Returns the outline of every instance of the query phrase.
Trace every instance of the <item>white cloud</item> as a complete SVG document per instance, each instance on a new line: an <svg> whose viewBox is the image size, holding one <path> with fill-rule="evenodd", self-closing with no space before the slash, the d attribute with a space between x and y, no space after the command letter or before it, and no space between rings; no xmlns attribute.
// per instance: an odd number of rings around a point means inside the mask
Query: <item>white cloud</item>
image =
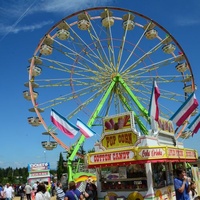
<svg viewBox="0 0 200 200"><path fill-rule="evenodd" d="M105 6L110 4L114 1L110 0L50 0L52 1L47 0L43 0L42 2L34 6L33 11L38 12L48 12L57 13L61 13L65 12L72 13L79 10L85 9L91 7L96 7L104 5Z"/></svg>
<svg viewBox="0 0 200 200"><path fill-rule="evenodd" d="M79 10L84 9L91 7L96 7L104 5L105 6L112 3L114 1L110 0L83 0L50 0L52 1L46 0L33 0L35 1L29 0L9 0L11 1L4 2L1 8L0 7L0 12L2 16L0 18L0 35L4 36L0 39L3 40L8 34L13 33L18 33L21 31L31 31L42 28L43 26L48 25L52 23L52 21L42 21L36 24L25 25L21 25L24 18L28 16L29 15L33 15L37 13L43 14L48 13L62 14L62 17L64 12L65 16Z"/></svg>
<svg viewBox="0 0 200 200"><path fill-rule="evenodd" d="M44 21L36 24L28 25L23 25L17 26L13 28L12 24L11 26L3 26L3 24L0 24L0 34L11 33L15 33L15 34L21 31L33 31L41 28L47 25L53 24L53 21L49 20L51 21Z"/></svg>
<svg viewBox="0 0 200 200"><path fill-rule="evenodd" d="M192 18L194 19L190 18L192 19L186 18L178 18L180 19L176 19L175 22L177 26L190 26L199 25L200 23L200 19L198 18Z"/></svg>

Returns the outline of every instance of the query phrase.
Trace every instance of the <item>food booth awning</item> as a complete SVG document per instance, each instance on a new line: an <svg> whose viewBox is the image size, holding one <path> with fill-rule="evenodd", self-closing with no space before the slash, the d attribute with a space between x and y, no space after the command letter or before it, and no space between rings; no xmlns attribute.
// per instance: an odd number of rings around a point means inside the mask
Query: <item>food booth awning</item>
<svg viewBox="0 0 200 200"><path fill-rule="evenodd" d="M100 152L89 153L87 156L88 168L95 168L113 166L123 166L133 164L155 163L156 162L195 162L198 158L197 151L193 149L181 148L166 146L161 146L151 147L146 146L142 147L134 147L119 149L102 151Z"/></svg>

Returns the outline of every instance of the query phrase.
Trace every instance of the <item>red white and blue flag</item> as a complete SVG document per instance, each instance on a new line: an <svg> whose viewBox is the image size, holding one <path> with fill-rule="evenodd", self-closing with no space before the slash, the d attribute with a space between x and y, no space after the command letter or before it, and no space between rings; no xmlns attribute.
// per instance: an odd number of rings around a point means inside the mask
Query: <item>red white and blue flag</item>
<svg viewBox="0 0 200 200"><path fill-rule="evenodd" d="M174 114L170 119L171 120L178 126L181 126L184 122L189 116L198 106L198 102L194 93L194 91L188 98Z"/></svg>
<svg viewBox="0 0 200 200"><path fill-rule="evenodd" d="M58 113L53 109L51 111L51 120L52 122L55 126L69 137L72 138L77 134L79 130L76 126L71 123L65 118Z"/></svg>
<svg viewBox="0 0 200 200"><path fill-rule="evenodd" d="M153 84L152 92L151 94L150 105L148 115L149 113L149 117L153 118L156 121L160 120L159 119L159 110L158 103L158 99L160 95L160 93L159 89L155 80L154 79Z"/></svg>
<svg viewBox="0 0 200 200"><path fill-rule="evenodd" d="M87 138L89 138L96 134L92 129L91 129L84 123L79 119L77 119L77 123L76 124L78 128L79 128L81 133Z"/></svg>
<svg viewBox="0 0 200 200"><path fill-rule="evenodd" d="M198 132L198 131L200 127L200 113L191 123L188 127L192 133L192 135L193 135Z"/></svg>

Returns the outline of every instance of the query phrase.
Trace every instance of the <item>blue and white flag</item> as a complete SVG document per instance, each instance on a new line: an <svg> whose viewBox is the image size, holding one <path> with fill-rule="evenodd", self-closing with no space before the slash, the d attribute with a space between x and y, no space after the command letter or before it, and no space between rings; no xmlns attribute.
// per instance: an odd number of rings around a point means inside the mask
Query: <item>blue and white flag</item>
<svg viewBox="0 0 200 200"><path fill-rule="evenodd" d="M188 127L188 130L189 128L192 133L192 135L193 135L198 132L198 131L200 127L200 113L191 123Z"/></svg>
<svg viewBox="0 0 200 200"><path fill-rule="evenodd" d="M181 126L184 122L190 115L198 106L198 102L194 93L194 91L188 98L180 107L174 114L170 119L171 120L178 126Z"/></svg>
<svg viewBox="0 0 200 200"><path fill-rule="evenodd" d="M93 136L95 134L97 134L92 130L85 124L79 119L77 119L77 123L76 124L78 128L79 128L81 133L87 138L89 138Z"/></svg>
<svg viewBox="0 0 200 200"><path fill-rule="evenodd" d="M71 123L65 118L58 113L53 109L51 111L51 120L52 122L55 126L69 137L72 138L77 134L79 130L76 126Z"/></svg>

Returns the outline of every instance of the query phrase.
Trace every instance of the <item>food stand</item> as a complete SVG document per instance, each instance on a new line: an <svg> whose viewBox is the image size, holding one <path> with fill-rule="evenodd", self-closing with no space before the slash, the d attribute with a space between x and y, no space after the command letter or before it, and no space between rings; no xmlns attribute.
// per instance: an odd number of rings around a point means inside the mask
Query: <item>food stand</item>
<svg viewBox="0 0 200 200"><path fill-rule="evenodd" d="M98 199L106 199L113 200L126 199L131 200L138 199L175 199L175 192L174 190L173 181L175 170L180 165L184 166L188 162L194 162L198 158L196 150L184 148L182 143L177 141L174 136L174 131L172 122L164 118L160 118L157 125L157 132L150 133L148 136L142 135L136 130L132 111L118 115L110 116L103 119L104 127L103 133L100 142L95 144L95 152L87 154L87 163L89 168L96 168L98 183Z"/></svg>

